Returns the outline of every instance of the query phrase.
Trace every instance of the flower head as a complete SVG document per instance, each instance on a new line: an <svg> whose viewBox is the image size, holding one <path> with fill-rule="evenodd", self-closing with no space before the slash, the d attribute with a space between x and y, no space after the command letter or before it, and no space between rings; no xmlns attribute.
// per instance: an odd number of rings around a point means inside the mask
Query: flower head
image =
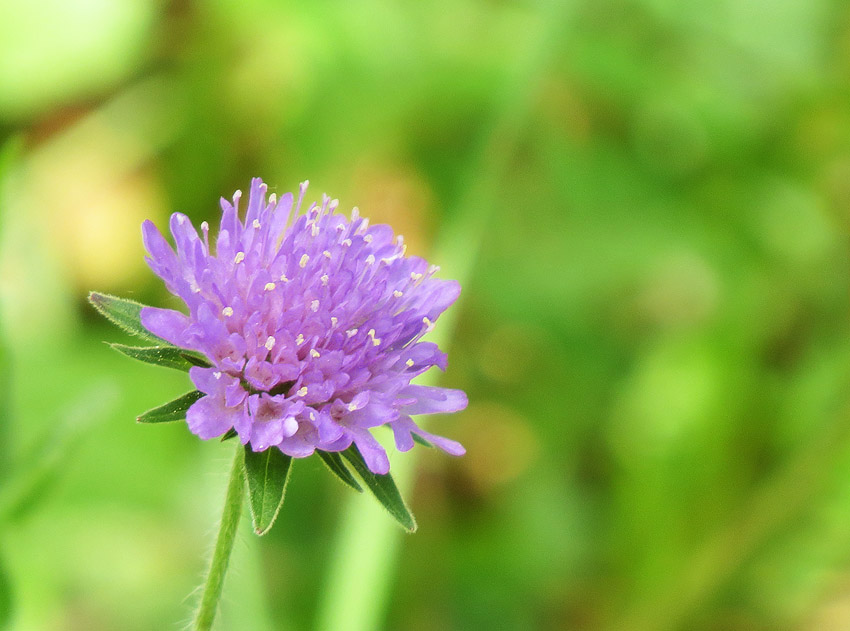
<svg viewBox="0 0 850 631"><path fill-rule="evenodd" d="M142 225L148 265L188 307L189 315L174 310L145 307L140 317L147 330L175 345L203 353L212 367L192 367L189 377L204 395L189 408L186 418L191 431L206 440L233 431L256 452L275 447L291 457L309 457L315 450L342 451L355 444L372 472L382 474L390 470L386 452L370 432L372 428L389 424L399 451L411 449L414 433L455 456L465 452L457 442L425 432L412 419L412 415L460 411L468 402L463 391L410 384L410 380L436 365L445 370L447 357L434 343L419 341L460 293L459 283L434 278L435 269L422 258L405 256L405 246L388 225L371 225L354 210L350 220L336 212L338 202L327 197L300 212L307 184L302 184L297 202L291 194L267 196L267 186L257 178L253 179L244 220L240 219L240 191L229 201L222 199L222 218L213 254L207 222L202 222L200 236L186 215L174 213L169 224L176 246L174 251L150 220Z"/></svg>

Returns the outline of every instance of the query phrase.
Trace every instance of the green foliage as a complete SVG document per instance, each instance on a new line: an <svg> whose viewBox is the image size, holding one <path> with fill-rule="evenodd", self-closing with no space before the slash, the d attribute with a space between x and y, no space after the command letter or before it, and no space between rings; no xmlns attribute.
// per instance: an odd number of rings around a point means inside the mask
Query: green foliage
<svg viewBox="0 0 850 631"><path fill-rule="evenodd" d="M275 447L269 448L264 451L255 452L246 444L245 449L245 471L254 532L258 535L264 535L271 529L283 504L291 468L292 458Z"/></svg>
<svg viewBox="0 0 850 631"><path fill-rule="evenodd" d="M201 391L195 390L186 393L175 399L160 406L150 409L137 417L137 422L142 423L161 423L179 421L185 419L186 411L197 401L205 395Z"/></svg>
<svg viewBox="0 0 850 631"><path fill-rule="evenodd" d="M358 475L377 500L404 529L411 533L415 532L417 528L416 521L404 502L396 486L391 474L381 475L375 474L370 471L356 445L350 447L342 452L342 456L350 463Z"/></svg>
<svg viewBox="0 0 850 631"><path fill-rule="evenodd" d="M144 305L131 300L96 292L89 292L89 301L98 312L124 331L145 341L152 342L157 345L170 345L166 341L152 334L141 324L140 313Z"/></svg>
<svg viewBox="0 0 850 631"><path fill-rule="evenodd" d="M109 343L110 347L130 357L146 363L172 368L186 372L193 366L200 366L207 367L211 365L199 354L172 346L137 347L114 343Z"/></svg>
<svg viewBox="0 0 850 631"><path fill-rule="evenodd" d="M357 482L345 465L339 453L334 452L316 451L317 454L335 477L351 488L362 493L363 489Z"/></svg>

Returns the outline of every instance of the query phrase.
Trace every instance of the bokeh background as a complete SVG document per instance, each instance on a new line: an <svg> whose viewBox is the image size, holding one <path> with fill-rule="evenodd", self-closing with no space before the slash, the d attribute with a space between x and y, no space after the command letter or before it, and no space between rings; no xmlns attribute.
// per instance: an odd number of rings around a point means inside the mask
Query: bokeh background
<svg viewBox="0 0 850 631"><path fill-rule="evenodd" d="M372 499L351 496L314 460L297 461L283 511L271 534L258 540L244 521L217 626L220 630L328 630L372 607L371 628L400 630L813 631L850 629L850 5L839 0L436 0L427 3L242 0L0 0L0 627L18 631L179 630L189 621L223 498L232 445L197 441L182 424L137 426L135 415L188 389L185 375L124 359L101 342L123 340L84 301L91 288L162 305L170 300L143 262L139 222L180 210L198 221L217 217L217 200L261 175L281 194L309 177L313 196L326 192L404 234L412 252L428 256L465 289L442 333L451 357L444 383L467 390L471 403L463 414L433 420L430 428L462 441L470 453L459 460L431 451L419 455L411 502L421 527L362 573L365 586L379 573L374 593L354 598L328 577L361 548L341 534L347 514Z"/></svg>

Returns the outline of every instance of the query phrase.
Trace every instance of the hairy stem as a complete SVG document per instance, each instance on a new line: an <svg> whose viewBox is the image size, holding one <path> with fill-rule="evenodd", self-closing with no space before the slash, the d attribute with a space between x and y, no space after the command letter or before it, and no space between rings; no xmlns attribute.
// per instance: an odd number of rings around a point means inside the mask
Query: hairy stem
<svg viewBox="0 0 850 631"><path fill-rule="evenodd" d="M245 485L244 476L244 453L242 445L238 444L230 475L220 527L208 573L205 581L201 602L194 621L194 631L209 631L212 626L221 596L223 583L232 551L237 529L241 516Z"/></svg>

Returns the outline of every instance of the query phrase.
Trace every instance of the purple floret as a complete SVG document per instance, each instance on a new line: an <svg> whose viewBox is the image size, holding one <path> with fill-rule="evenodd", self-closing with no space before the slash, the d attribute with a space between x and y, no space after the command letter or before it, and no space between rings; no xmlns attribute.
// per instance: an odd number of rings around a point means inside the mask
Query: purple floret
<svg viewBox="0 0 850 631"><path fill-rule="evenodd" d="M458 298L460 284L432 277L436 269L419 257L407 257L401 239L386 225L371 226L354 209L351 220L335 212L338 201L327 198L300 213L307 182L303 183L296 203L291 193L266 199L267 186L258 178L253 179L244 221L239 218L240 191L229 201L222 199L222 219L213 255L209 245L209 225L201 223L202 237L184 214L174 213L170 222L176 253L150 220L142 225L148 265L188 307L189 315L172 310L147 307L140 312L144 327L174 345L203 353L214 366L191 368L189 377L204 395L186 412L189 429L204 440L220 436L232 428L255 452L274 447L293 457L307 457L316 450L343 451L355 443L371 471L384 475L390 469L386 452L370 432L372 428L389 424L399 451L411 449L414 433L455 456L466 453L460 443L423 431L413 420L412 415L455 412L466 408L467 396L460 390L414 385L409 381L435 365L444 370L447 356L433 343L420 341L444 310Z"/></svg>

